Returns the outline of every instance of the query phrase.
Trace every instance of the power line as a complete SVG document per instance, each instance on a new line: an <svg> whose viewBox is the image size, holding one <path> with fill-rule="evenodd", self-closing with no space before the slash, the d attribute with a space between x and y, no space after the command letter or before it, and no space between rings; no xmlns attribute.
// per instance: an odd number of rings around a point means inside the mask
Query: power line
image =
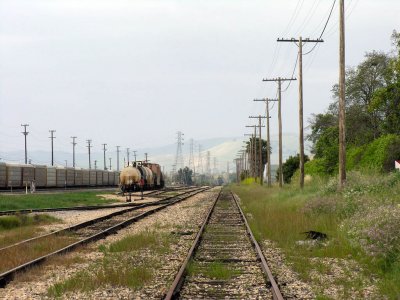
<svg viewBox="0 0 400 300"><path fill-rule="evenodd" d="M324 33L331 18L332 14L333 11L336 3L336 0L334 0L333 4L330 11L328 18L322 31L319 37L319 39L322 39L322 37ZM317 47L318 43L319 42L316 42L313 47L312 49L307 52L302 55L304 56L309 54Z"/></svg>
<svg viewBox="0 0 400 300"><path fill-rule="evenodd" d="M24 127L24 131L21 133L24 135L25 143L25 164L27 164L27 136L29 133L26 128L30 125L28 124L21 124L22 127Z"/></svg>

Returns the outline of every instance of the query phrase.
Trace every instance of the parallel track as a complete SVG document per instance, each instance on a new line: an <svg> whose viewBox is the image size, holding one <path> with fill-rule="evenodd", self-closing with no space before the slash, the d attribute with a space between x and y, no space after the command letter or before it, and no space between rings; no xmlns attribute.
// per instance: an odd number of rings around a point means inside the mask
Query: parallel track
<svg viewBox="0 0 400 300"><path fill-rule="evenodd" d="M222 192L215 201L199 231L193 244L188 254L167 294L165 299L227 299L246 299L251 298L284 300L269 268L262 252L233 193Z"/></svg>
<svg viewBox="0 0 400 300"><path fill-rule="evenodd" d="M55 249L51 252L16 266L0 274L0 287L4 287L8 282L12 280L16 273L23 271L35 265L42 263L48 258L52 256L70 251L81 245L100 239L121 229L145 217L163 209L169 206L189 198L210 188L198 188L198 189L185 192L181 194L163 199L155 203L144 204L109 214L105 216L87 221L49 234L19 242L13 245L0 249L0 257L7 254L18 255L18 249L28 248L34 249L35 245L48 239L56 239L68 244L60 248ZM149 206L156 206L156 207L143 212L136 211Z"/></svg>
<svg viewBox="0 0 400 300"><path fill-rule="evenodd" d="M133 207L143 205L138 203L125 203L123 204L119 204L99 205L79 206L67 207L45 208L36 208L28 209L12 210L0 211L0 216L7 215L23 214L34 213L44 212L67 211L72 211L79 210L83 211L88 210L94 210L114 208ZM151 191L142 195L146 196L158 197L161 195L173 191L192 190L195 188L191 187L189 188L171 189ZM134 194L132 195L139 196Z"/></svg>

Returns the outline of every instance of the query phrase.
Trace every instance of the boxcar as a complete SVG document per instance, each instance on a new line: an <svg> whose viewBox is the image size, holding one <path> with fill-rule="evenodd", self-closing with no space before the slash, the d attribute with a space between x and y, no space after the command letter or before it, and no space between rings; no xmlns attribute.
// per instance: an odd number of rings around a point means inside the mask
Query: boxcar
<svg viewBox="0 0 400 300"><path fill-rule="evenodd" d="M47 185L47 167L44 165L33 165L34 167L34 175L35 183L36 187L46 187Z"/></svg>
<svg viewBox="0 0 400 300"><path fill-rule="evenodd" d="M99 170L96 170L96 186L99 186L103 185L103 171Z"/></svg>
<svg viewBox="0 0 400 300"><path fill-rule="evenodd" d="M6 164L4 163L0 163L0 188L4 188L7 187L7 179Z"/></svg>
<svg viewBox="0 0 400 300"><path fill-rule="evenodd" d="M63 167L57 167L56 170L56 186L58 187L62 187L66 186L66 169Z"/></svg>
<svg viewBox="0 0 400 300"><path fill-rule="evenodd" d="M47 178L46 187L56 187L57 183L57 170L56 168L51 166L52 167L47 167Z"/></svg>
<svg viewBox="0 0 400 300"><path fill-rule="evenodd" d="M83 169L82 170L82 185L84 186L88 186L90 185L89 174L89 170Z"/></svg>
<svg viewBox="0 0 400 300"><path fill-rule="evenodd" d="M108 184L111 186L115 185L114 184L114 173L113 171L109 171L108 174Z"/></svg>
<svg viewBox="0 0 400 300"><path fill-rule="evenodd" d="M75 182L75 169L73 168L66 168L66 180L67 186L72 187L70 186L74 186Z"/></svg>
<svg viewBox="0 0 400 300"><path fill-rule="evenodd" d="M109 182L108 177L108 171L102 171L102 177L103 179L102 184L103 186L107 186L108 184L108 180Z"/></svg>
<svg viewBox="0 0 400 300"><path fill-rule="evenodd" d="M22 182L23 186L30 185L31 181L35 180L34 179L34 171L35 171L33 166L31 165L22 165Z"/></svg>
<svg viewBox="0 0 400 300"><path fill-rule="evenodd" d="M78 168L75 168L74 173L75 171L75 177L74 186L82 186L83 184L83 170Z"/></svg>
<svg viewBox="0 0 400 300"><path fill-rule="evenodd" d="M10 187L22 187L22 169L21 165L15 164L6 164L6 174L7 186Z"/></svg>
<svg viewBox="0 0 400 300"><path fill-rule="evenodd" d="M96 171L94 170L90 170L89 173L89 185L92 186L96 186L97 179L96 175Z"/></svg>
<svg viewBox="0 0 400 300"><path fill-rule="evenodd" d="M119 174L120 176L119 172L114 172L114 185L119 185Z"/></svg>

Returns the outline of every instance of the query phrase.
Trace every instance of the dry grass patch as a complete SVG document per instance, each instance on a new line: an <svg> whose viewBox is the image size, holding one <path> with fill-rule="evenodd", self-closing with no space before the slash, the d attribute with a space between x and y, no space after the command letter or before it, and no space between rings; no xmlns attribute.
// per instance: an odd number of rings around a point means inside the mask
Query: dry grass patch
<svg viewBox="0 0 400 300"><path fill-rule="evenodd" d="M41 238L39 240L31 242L17 246L8 248L0 252L0 273L7 271L20 265L47 254L53 252L66 246L78 240L75 238L63 235L58 236L52 236Z"/></svg>
<svg viewBox="0 0 400 300"><path fill-rule="evenodd" d="M54 284L48 291L48 295L52 297L59 297L62 295L77 291L86 293L105 286L120 287L127 287L133 290L137 290L155 278L155 270L160 266L160 262L157 257L167 252L176 238L171 235L147 230L137 234L128 236L107 246L103 245L98 248L105 254L103 258L93 263L85 270L81 271L64 281Z"/></svg>

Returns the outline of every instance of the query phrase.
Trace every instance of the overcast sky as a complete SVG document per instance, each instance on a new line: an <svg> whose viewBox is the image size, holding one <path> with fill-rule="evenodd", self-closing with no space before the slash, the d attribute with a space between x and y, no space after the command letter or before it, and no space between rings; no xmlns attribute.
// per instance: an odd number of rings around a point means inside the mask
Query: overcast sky
<svg viewBox="0 0 400 300"><path fill-rule="evenodd" d="M200 139L243 135L246 130L243 126L254 123L246 117L264 112L264 106L251 100L260 97L276 97L276 84L262 82L262 77L291 76L298 48L292 43L276 44L277 37L303 37L317 38L320 34L333 1L323 0L265 0L261 1L211 0L196 1L140 0L0 0L0 148L6 150L23 149L22 123L30 123L28 140L31 149L49 149L48 129L56 129L56 149L67 149L70 145L70 136L78 136L78 151L84 151L84 141L90 137L98 151L102 143L139 148L174 143L177 130L182 130L187 138ZM400 0L347 0L346 4L347 66L355 65L361 61L366 51L376 50L391 51L390 36L394 28L399 30ZM325 41L311 54L304 57L304 104L305 120L313 113L323 112L331 100L331 87L338 79L338 7L337 5L324 37ZM297 83L293 83L283 97L283 131L296 133L298 129L297 104ZM272 114L271 131L277 133L276 107Z"/></svg>

